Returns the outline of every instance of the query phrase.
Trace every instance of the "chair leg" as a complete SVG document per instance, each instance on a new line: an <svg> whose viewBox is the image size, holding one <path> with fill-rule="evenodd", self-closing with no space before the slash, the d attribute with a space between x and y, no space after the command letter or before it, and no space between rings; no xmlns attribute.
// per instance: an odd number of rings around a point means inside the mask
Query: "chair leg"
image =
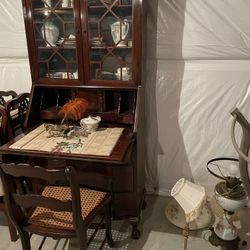
<svg viewBox="0 0 250 250"><path fill-rule="evenodd" d="M16 229L13 224L9 218L9 217L6 212L6 210L4 213L6 218L9 231L10 235L11 241L17 241L18 239L18 237Z"/></svg>
<svg viewBox="0 0 250 250"><path fill-rule="evenodd" d="M112 238L111 227L111 220L110 205L107 205L105 208L105 224L106 236L108 244L111 248L114 246L114 242Z"/></svg>
<svg viewBox="0 0 250 250"><path fill-rule="evenodd" d="M85 234L81 237L78 237L79 241L79 246L80 246L79 250L87 250L87 238L86 231L84 232L80 235Z"/></svg>
<svg viewBox="0 0 250 250"><path fill-rule="evenodd" d="M30 239L29 234L26 232L22 230L19 231L19 236L21 241L23 250L31 250Z"/></svg>

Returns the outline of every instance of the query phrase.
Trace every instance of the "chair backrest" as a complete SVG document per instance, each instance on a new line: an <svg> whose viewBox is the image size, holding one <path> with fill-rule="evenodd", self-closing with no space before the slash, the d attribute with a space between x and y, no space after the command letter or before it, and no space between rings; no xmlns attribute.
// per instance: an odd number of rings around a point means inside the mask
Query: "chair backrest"
<svg viewBox="0 0 250 250"><path fill-rule="evenodd" d="M6 129L7 131L7 113L6 108L2 105L0 105L0 145L2 145L8 141L7 136Z"/></svg>
<svg viewBox="0 0 250 250"><path fill-rule="evenodd" d="M64 169L45 169L38 166L32 166L28 164L8 164L2 163L1 165L0 172L3 183L5 194L5 200L10 218L17 228L28 222L30 213L24 212L28 210L31 211L36 207L41 207L49 209L53 211L65 211L72 212L74 230L83 230L85 227L81 212L80 189L76 176L78 175L73 167L67 167ZM63 200L42 196L42 190L37 190L37 188L29 188L29 190L23 190L23 181L24 177L27 183L38 183L38 180L44 181L50 185L62 186L62 184L70 186L72 200ZM48 233L50 231L45 226L44 231ZM51 232L53 235L53 228ZM44 182L42 186L44 187Z"/></svg>
<svg viewBox="0 0 250 250"><path fill-rule="evenodd" d="M29 102L29 93L22 93L11 99L6 102L5 103L5 107L7 111L7 118L6 137L8 141L12 139L19 134L25 131L26 129L25 125L24 124L27 111Z"/></svg>
<svg viewBox="0 0 250 250"><path fill-rule="evenodd" d="M7 101L7 100L15 98L17 95L17 93L15 91L11 90L9 91L0 91L0 105L3 105L4 106Z"/></svg>

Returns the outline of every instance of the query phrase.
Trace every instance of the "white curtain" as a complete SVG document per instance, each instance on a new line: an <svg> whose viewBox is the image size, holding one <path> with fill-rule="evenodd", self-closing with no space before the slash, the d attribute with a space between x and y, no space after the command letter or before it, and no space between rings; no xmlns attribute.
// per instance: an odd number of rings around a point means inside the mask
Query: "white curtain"
<svg viewBox="0 0 250 250"><path fill-rule="evenodd" d="M22 9L21 0L1 0L0 3L0 65L0 90L14 90L18 93L25 92L29 92L31 87L31 80L29 64L27 49L25 32L24 27L24 22Z"/></svg>
<svg viewBox="0 0 250 250"><path fill-rule="evenodd" d="M236 105L250 121L250 90L249 86L250 76L250 24L249 20L250 2L243 0L236 1L232 0L164 0L152 1L148 0L147 47L147 72L146 91L146 133L147 137L146 172L147 191L168 195L175 182L182 177L199 183L205 186L208 192L212 192L215 185L219 180L210 175L206 169L206 162L212 158L220 156L237 156L231 142L230 129L232 119L230 112Z"/></svg>

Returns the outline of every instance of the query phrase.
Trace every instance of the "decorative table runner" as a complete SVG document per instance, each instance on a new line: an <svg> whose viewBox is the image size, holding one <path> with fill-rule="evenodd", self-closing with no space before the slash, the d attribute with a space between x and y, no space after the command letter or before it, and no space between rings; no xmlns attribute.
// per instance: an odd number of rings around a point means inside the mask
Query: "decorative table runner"
<svg viewBox="0 0 250 250"><path fill-rule="evenodd" d="M16 149L20 149L53 152L63 152L75 154L88 154L102 156L108 156L110 155L118 140L123 131L123 128L100 128L95 132L93 132L86 137L84 136L76 136L72 138L56 137L50 137L43 124L27 134L23 137L13 144L9 146L9 148Z"/></svg>

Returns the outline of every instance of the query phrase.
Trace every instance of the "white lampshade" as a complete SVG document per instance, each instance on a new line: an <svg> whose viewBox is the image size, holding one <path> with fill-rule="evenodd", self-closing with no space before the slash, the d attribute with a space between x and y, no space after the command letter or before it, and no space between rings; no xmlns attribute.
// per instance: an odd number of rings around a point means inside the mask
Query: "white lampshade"
<svg viewBox="0 0 250 250"><path fill-rule="evenodd" d="M194 220L199 216L204 204L205 198L205 188L201 186L188 181L183 178L182 178L175 184L171 191L171 195L175 198L184 211L187 223Z"/></svg>

